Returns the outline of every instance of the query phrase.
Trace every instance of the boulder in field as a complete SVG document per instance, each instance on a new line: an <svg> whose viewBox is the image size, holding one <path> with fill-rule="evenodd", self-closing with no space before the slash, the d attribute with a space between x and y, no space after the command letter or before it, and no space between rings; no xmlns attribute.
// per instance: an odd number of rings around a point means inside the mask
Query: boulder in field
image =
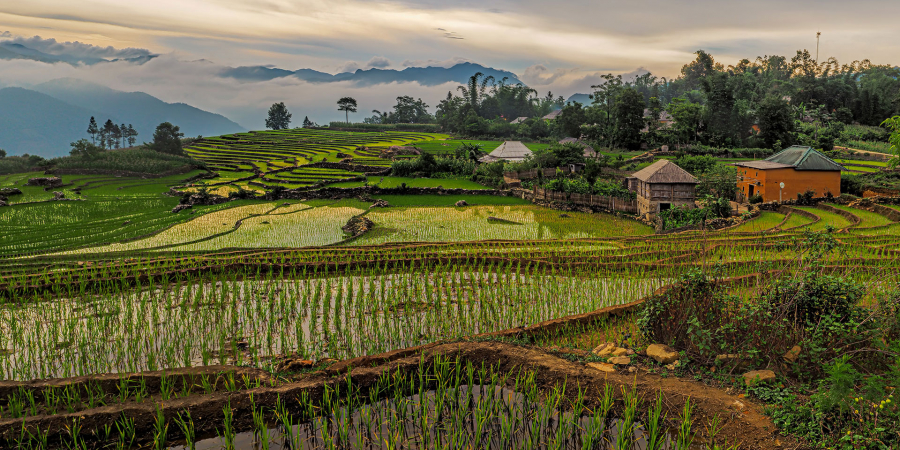
<svg viewBox="0 0 900 450"><path fill-rule="evenodd" d="M22 193L21 189L8 187L6 188L0 188L0 196L4 196L21 195Z"/></svg>
<svg viewBox="0 0 900 450"><path fill-rule="evenodd" d="M802 350L800 346L794 345L783 357L787 362L794 363L797 361Z"/></svg>
<svg viewBox="0 0 900 450"><path fill-rule="evenodd" d="M666 345L660 344L652 344L646 348L646 355L661 364L671 364L679 358L679 355L677 351Z"/></svg>
<svg viewBox="0 0 900 450"><path fill-rule="evenodd" d="M615 343L611 342L607 342L602 344L601 344L594 348L591 353L592 353L596 356L604 357L610 355L617 347Z"/></svg>
<svg viewBox="0 0 900 450"><path fill-rule="evenodd" d="M587 367L606 373L616 373L615 364L603 363L598 363L592 362L587 364Z"/></svg>
<svg viewBox="0 0 900 450"><path fill-rule="evenodd" d="M468 203L464 200L460 200L454 204L458 207L461 207L468 206Z"/></svg>
<svg viewBox="0 0 900 450"><path fill-rule="evenodd" d="M61 178L57 177L37 177L29 179L26 183L26 186L33 186L56 187L61 186L62 182Z"/></svg>
<svg viewBox="0 0 900 450"><path fill-rule="evenodd" d="M745 384L750 385L770 383L776 379L776 376L774 372L770 370L755 370L745 373L742 377Z"/></svg>

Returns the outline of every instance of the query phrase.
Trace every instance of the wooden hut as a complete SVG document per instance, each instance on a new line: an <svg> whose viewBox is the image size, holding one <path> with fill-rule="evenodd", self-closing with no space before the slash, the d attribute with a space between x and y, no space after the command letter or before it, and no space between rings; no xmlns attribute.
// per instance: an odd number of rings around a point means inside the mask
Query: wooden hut
<svg viewBox="0 0 900 450"><path fill-rule="evenodd" d="M669 160L662 159L633 174L629 179L629 187L635 190L637 197L639 214L655 214L661 211L685 205L695 207L695 187L698 181L695 177Z"/></svg>

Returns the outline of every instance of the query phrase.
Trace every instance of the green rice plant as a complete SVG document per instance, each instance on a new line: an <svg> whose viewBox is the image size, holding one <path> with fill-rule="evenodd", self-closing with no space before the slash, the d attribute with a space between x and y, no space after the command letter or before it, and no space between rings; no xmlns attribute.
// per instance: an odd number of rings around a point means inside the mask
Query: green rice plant
<svg viewBox="0 0 900 450"><path fill-rule="evenodd" d="M169 424L166 420L163 410L160 405L155 405L155 414L153 426L153 445L155 450L161 450L164 448L167 441L168 429Z"/></svg>
<svg viewBox="0 0 900 450"><path fill-rule="evenodd" d="M676 449L681 450L685 450L689 449L693 442L694 436L691 432L693 424L692 413L692 406L689 397L685 403L680 419L679 426L677 430L677 434Z"/></svg>
<svg viewBox="0 0 900 450"><path fill-rule="evenodd" d="M188 410L184 410L176 415L173 419L181 432L185 439L185 447L190 450L195 450L196 432L195 425L190 413Z"/></svg>

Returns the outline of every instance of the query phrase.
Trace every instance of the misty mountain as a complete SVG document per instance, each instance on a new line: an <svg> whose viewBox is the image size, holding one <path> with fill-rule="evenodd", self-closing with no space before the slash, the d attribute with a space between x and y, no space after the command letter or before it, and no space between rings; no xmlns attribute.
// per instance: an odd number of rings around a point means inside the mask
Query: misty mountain
<svg viewBox="0 0 900 450"><path fill-rule="evenodd" d="M101 58L87 57L78 57L64 54L60 55L53 55L36 50L17 43L9 42L0 42L0 48L19 56L11 58L5 58L0 53L0 58L7 59L29 59L37 61L52 63L55 62L63 62L71 64L76 64L81 63L89 65L101 62L106 62L106 60Z"/></svg>
<svg viewBox="0 0 900 450"><path fill-rule="evenodd" d="M23 88L0 88L0 147L11 154L35 154L47 157L67 155L70 148L68 143L87 136L86 131L90 116L103 117L99 111L78 107L41 93ZM115 121L118 117L111 117Z"/></svg>
<svg viewBox="0 0 900 450"><path fill-rule="evenodd" d="M582 106L588 106L592 104L593 100L591 99L589 94L584 94L576 93L569 97L566 101L567 105L569 103L577 102L582 104Z"/></svg>
<svg viewBox="0 0 900 450"><path fill-rule="evenodd" d="M0 60L24 59L48 63L57 63L61 62L73 65L80 65L78 64L90 65L120 61L125 61L138 64L142 64L158 56L153 54L122 58L107 59L96 57L71 55L66 53L54 54L49 54L15 42L9 41L0 41Z"/></svg>
<svg viewBox="0 0 900 450"><path fill-rule="evenodd" d="M38 85L32 90L16 88L8 88L1 91L4 95L0 101L0 147L13 154L27 153L50 157L68 154L70 142L88 137L86 130L90 117L94 116L100 126L109 118L116 124L132 124L138 132L137 142L151 141L154 129L159 123L167 121L179 126L186 136L204 135L209 136L245 131L243 127L221 115L208 112L183 103L167 103L143 92L122 92L92 83L70 78L62 78Z"/></svg>
<svg viewBox="0 0 900 450"><path fill-rule="evenodd" d="M411 67L401 70L375 68L335 74L330 74L310 69L302 69L294 71L262 66L246 66L226 69L220 72L220 76L251 82L256 81L264 81L291 76L313 83L326 83L344 81L349 81L359 86L366 86L399 82L415 82L425 86L433 86L450 82L465 84L473 74L480 72L493 77L497 82L507 77L507 84L522 83L513 72L490 68L477 64L467 62L458 64L448 68L440 67Z"/></svg>

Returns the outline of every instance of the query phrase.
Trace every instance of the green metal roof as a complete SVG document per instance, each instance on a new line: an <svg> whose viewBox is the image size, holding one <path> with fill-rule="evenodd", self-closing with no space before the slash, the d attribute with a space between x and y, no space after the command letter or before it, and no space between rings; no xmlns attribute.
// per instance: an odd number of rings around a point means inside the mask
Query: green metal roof
<svg viewBox="0 0 900 450"><path fill-rule="evenodd" d="M797 170L822 171L840 171L845 170L844 167L829 158L811 147L797 146L792 146L764 160L767 161L792 166Z"/></svg>

